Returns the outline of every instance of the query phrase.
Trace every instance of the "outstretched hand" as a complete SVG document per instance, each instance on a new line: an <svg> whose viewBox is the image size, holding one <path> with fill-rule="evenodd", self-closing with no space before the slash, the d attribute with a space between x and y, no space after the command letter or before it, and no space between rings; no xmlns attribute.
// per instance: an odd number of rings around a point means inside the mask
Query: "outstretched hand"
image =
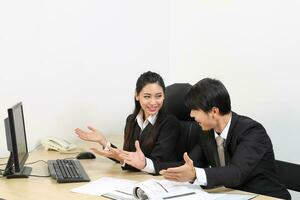
<svg viewBox="0 0 300 200"><path fill-rule="evenodd" d="M166 179L176 181L183 182L190 181L194 181L196 178L196 173L195 169L193 165L193 161L189 158L188 154L185 152L183 156L185 163L185 164L179 167L169 168L165 170L161 170L159 173Z"/></svg>
<svg viewBox="0 0 300 200"><path fill-rule="evenodd" d="M91 150L100 155L103 156L114 159L122 163L123 162L124 162L122 158L121 159L120 155L122 152L122 151L116 148L109 147L109 150L99 149L95 148L91 148Z"/></svg>
<svg viewBox="0 0 300 200"><path fill-rule="evenodd" d="M141 170L142 169L144 169L146 165L146 160L145 156L140 147L139 142L140 141L135 141L136 152L130 152L123 150L121 152L120 156L124 161L125 163L134 167Z"/></svg>
<svg viewBox="0 0 300 200"><path fill-rule="evenodd" d="M105 147L107 143L107 141L105 137L101 132L94 128L90 126L88 126L88 129L91 131L83 131L82 129L78 128L75 129L75 133L79 136L80 139L88 141L96 142L100 143L103 147Z"/></svg>

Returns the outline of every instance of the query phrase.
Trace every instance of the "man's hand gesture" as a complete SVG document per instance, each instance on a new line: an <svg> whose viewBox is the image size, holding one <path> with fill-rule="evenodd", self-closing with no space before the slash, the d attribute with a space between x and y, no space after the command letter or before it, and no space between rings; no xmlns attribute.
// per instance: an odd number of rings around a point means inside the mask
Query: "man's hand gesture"
<svg viewBox="0 0 300 200"><path fill-rule="evenodd" d="M193 161L189 158L188 154L185 152L183 156L185 163L185 164L179 167L169 168L165 170L161 170L160 173L165 179L182 182L193 181L196 179L196 173L195 169L193 165Z"/></svg>

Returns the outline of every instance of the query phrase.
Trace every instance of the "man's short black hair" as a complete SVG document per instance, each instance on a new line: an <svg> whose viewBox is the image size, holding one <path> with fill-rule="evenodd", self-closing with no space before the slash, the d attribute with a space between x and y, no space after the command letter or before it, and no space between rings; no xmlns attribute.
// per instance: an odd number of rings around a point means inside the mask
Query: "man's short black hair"
<svg viewBox="0 0 300 200"><path fill-rule="evenodd" d="M201 80L192 87L185 97L185 102L186 106L190 109L196 109L196 110L200 109L204 111L205 112L210 112L213 107L217 107L219 110L220 114L224 115L230 112L231 110L231 103L229 94L227 90L221 81L215 79L207 78L206 78Z"/></svg>

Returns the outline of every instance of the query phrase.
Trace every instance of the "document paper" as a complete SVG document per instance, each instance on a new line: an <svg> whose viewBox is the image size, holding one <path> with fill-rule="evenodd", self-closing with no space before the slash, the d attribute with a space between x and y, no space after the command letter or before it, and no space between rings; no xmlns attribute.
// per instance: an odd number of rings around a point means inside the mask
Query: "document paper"
<svg viewBox="0 0 300 200"><path fill-rule="evenodd" d="M136 181L126 180L128 179L121 179L108 177L104 177L97 180L76 188L70 190L73 192L86 194L93 195L101 195L111 191L120 189L125 188L131 185L133 186Z"/></svg>

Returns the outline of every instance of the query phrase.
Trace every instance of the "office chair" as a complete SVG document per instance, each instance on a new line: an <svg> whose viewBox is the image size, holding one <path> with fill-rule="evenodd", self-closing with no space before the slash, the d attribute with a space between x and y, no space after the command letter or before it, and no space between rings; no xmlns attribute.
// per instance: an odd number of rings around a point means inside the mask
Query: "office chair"
<svg viewBox="0 0 300 200"><path fill-rule="evenodd" d="M275 162L275 166L277 173L278 174L280 183L284 184L288 189L300 192L300 165L283 161L277 160Z"/></svg>
<svg viewBox="0 0 300 200"><path fill-rule="evenodd" d="M166 87L165 98L165 104L168 111L170 113L177 117L180 122L180 136L179 140L177 144L177 154L178 160L183 160L183 152L190 152L195 145L199 142L201 129L199 125L190 117L190 110L185 106L184 101L185 96L192 86L187 83L176 83Z"/></svg>
<svg viewBox="0 0 300 200"><path fill-rule="evenodd" d="M188 83L176 83L166 87L165 96L165 104L167 108L168 111L172 114L177 117L178 120L187 121L193 121L193 120L190 116L190 110L185 106L184 101L185 96L191 88L192 86Z"/></svg>

